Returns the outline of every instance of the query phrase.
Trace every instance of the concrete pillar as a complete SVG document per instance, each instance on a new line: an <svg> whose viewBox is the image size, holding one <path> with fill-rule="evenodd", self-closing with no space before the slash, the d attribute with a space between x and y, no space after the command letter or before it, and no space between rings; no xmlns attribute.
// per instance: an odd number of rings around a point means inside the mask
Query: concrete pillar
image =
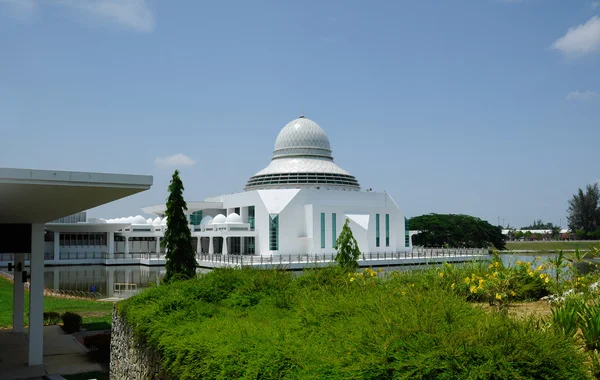
<svg viewBox="0 0 600 380"><path fill-rule="evenodd" d="M157 255L157 259L158 257L159 259L161 250L160 243L160 238L158 235L156 238L156 242L155 251Z"/></svg>
<svg viewBox="0 0 600 380"><path fill-rule="evenodd" d="M244 236L239 237L240 239L240 254L244 255L244 247L245 249L244 242L244 238L245 240Z"/></svg>
<svg viewBox="0 0 600 380"><path fill-rule="evenodd" d="M28 366L43 365L43 322L44 296L43 292L44 288L44 224L32 224L32 231L30 265L31 276L30 281L29 327L29 345Z"/></svg>
<svg viewBox="0 0 600 380"><path fill-rule="evenodd" d="M207 253L211 254L214 254L214 248L213 237L211 237L213 236L209 237L209 252Z"/></svg>
<svg viewBox="0 0 600 380"><path fill-rule="evenodd" d="M107 296L110 297L114 296L114 267L107 267L107 292Z"/></svg>
<svg viewBox="0 0 600 380"><path fill-rule="evenodd" d="M57 267L53 268L53 287L55 290L59 290L59 287L60 273Z"/></svg>
<svg viewBox="0 0 600 380"><path fill-rule="evenodd" d="M24 330L24 288L22 278L22 270L24 270L24 254L14 254L14 259L15 269L13 273L14 274L13 301L13 333L22 333ZM16 271L20 265L21 271Z"/></svg>
<svg viewBox="0 0 600 380"><path fill-rule="evenodd" d="M108 252L109 258L113 258L115 250L114 233L115 232L107 232L107 238Z"/></svg>
<svg viewBox="0 0 600 380"><path fill-rule="evenodd" d="M240 216L242 220L243 223L248 223L248 207L240 207Z"/></svg>
<svg viewBox="0 0 600 380"><path fill-rule="evenodd" d="M199 254L201 253L201 237L199 236L198 235L197 240L196 253Z"/></svg>
<svg viewBox="0 0 600 380"><path fill-rule="evenodd" d="M58 232L54 232L54 261L56 261L60 260L60 233Z"/></svg>
<svg viewBox="0 0 600 380"><path fill-rule="evenodd" d="M227 255L228 254L227 241L227 237L223 237L223 242L222 253L223 255Z"/></svg>
<svg viewBox="0 0 600 380"><path fill-rule="evenodd" d="M125 255L129 254L129 237L125 236L125 240L124 251Z"/></svg>

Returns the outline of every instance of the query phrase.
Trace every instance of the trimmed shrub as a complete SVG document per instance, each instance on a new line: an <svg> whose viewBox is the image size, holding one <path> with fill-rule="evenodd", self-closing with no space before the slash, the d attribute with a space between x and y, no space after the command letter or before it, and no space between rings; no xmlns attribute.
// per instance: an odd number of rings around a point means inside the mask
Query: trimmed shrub
<svg viewBox="0 0 600 380"><path fill-rule="evenodd" d="M55 312L44 312L43 315L43 324L44 326L57 325L61 320L61 316L59 313Z"/></svg>
<svg viewBox="0 0 600 380"><path fill-rule="evenodd" d="M512 319L499 313L488 313L466 302L466 296L457 291L437 269L388 274L367 270L349 274L340 268L311 269L301 276L275 270L219 269L191 280L150 289L117 304L118 311L135 330L136 334L159 353L164 377L175 379L247 378L278 379L282 378L375 379L399 378L482 379L549 378L588 379L589 370L585 354L559 332L534 328L531 322ZM456 273L458 279L465 273Z"/></svg>
<svg viewBox="0 0 600 380"><path fill-rule="evenodd" d="M96 334L84 337L83 341L85 346L91 350L90 355L97 361L104 363L108 363L110 360L110 350L111 334Z"/></svg>
<svg viewBox="0 0 600 380"><path fill-rule="evenodd" d="M75 313L69 312L65 312L62 316L63 325L63 329L66 333L70 334L81 330L82 320L81 315Z"/></svg>

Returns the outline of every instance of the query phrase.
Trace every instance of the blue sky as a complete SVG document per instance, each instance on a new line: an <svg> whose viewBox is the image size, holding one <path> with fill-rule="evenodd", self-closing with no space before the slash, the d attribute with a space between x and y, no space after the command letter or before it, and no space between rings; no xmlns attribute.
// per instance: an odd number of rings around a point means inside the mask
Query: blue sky
<svg viewBox="0 0 600 380"><path fill-rule="evenodd" d="M181 170L188 201L241 190L248 178L268 164L278 131L304 109L304 114L322 126L329 136L336 162L357 177L363 187L388 192L409 217L431 212L472 214L487 220L521 226L539 218L565 225L567 201L578 188L600 180L600 1L575 0L365 1L221 1L217 2L138 0L0 0L0 166L63 170L112 172L154 175L152 190L90 211L89 216L118 217L139 214L142 206L164 202L170 175L177 166Z"/></svg>

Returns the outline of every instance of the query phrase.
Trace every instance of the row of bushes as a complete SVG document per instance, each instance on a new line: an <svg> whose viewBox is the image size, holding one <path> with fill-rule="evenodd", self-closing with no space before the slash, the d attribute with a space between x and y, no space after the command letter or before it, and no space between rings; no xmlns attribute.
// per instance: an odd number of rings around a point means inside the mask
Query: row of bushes
<svg viewBox="0 0 600 380"><path fill-rule="evenodd" d="M516 299L538 298L549 291L550 282L541 270L500 268L500 263L474 263L458 267L448 266L417 271L382 273L370 269L358 272L348 272L335 267L307 270L301 277L282 270L219 269L191 280L153 288L118 304L118 311L134 328L139 338L159 352L165 377L186 379L209 378L361 378L365 379L416 378L488 379L541 378L587 379L591 377L589 357L576 346L574 340L553 329L543 329L535 320L514 320L503 313L488 313L471 305L469 301L489 301L505 294Z"/></svg>
<svg viewBox="0 0 600 380"><path fill-rule="evenodd" d="M62 314L55 312L43 312L43 322L44 326L56 325L62 320L63 324L62 328L66 333L70 334L81 330L82 323L82 319L81 315L74 313L70 312L66 312Z"/></svg>

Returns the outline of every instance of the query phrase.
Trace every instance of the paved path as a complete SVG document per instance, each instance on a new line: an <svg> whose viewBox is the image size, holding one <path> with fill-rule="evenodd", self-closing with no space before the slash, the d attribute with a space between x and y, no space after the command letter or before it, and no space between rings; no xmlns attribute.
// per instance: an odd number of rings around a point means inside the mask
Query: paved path
<svg viewBox="0 0 600 380"><path fill-rule="evenodd" d="M60 326L44 326L44 347L43 366L27 367L28 349L28 340L26 334L14 334L10 329L0 329L0 380L8 380L40 377L46 375L60 374L62 375L73 374L103 370L100 364L91 360L84 347L71 335L65 334Z"/></svg>

